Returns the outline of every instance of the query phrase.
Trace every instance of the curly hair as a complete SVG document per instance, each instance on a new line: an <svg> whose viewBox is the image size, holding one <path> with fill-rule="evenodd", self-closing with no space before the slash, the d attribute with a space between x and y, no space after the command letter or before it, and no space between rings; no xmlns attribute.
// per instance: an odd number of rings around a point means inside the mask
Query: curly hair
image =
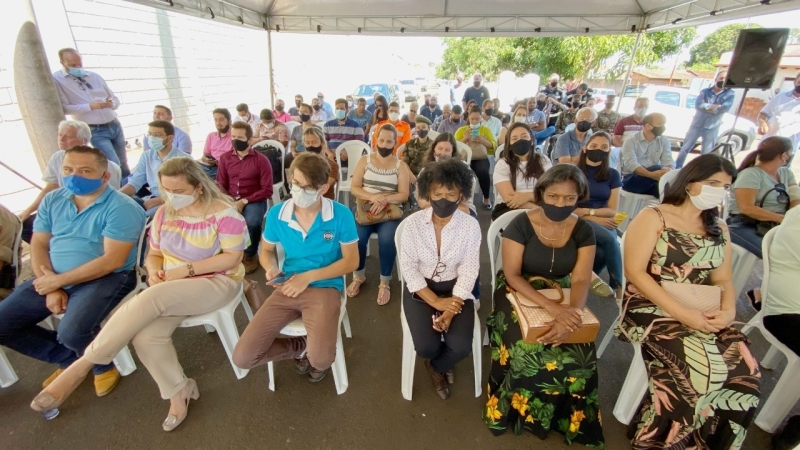
<svg viewBox="0 0 800 450"><path fill-rule="evenodd" d="M472 190L473 176L471 169L464 163L456 158L451 158L447 160L431 163L425 166L425 170L417 177L417 187L420 198L430 200L430 195L435 187L442 186L451 189L455 189L460 192L462 199L466 198Z"/></svg>

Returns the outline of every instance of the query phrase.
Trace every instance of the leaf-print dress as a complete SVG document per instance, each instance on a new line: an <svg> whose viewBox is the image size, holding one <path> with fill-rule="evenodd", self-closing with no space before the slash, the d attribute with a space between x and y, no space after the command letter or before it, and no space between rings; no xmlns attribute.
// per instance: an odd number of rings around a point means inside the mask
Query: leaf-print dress
<svg viewBox="0 0 800 450"><path fill-rule="evenodd" d="M737 329L729 327L715 334L694 330L676 321L656 322L645 340L641 340L644 331L653 320L664 317L662 310L639 292L633 284L627 283L625 295L629 305L621 325L634 341L642 343L643 356L649 373L649 389L629 430L633 449L739 449L744 441L747 428L753 420L759 399L759 369L747 346L747 338ZM666 281L710 285L710 271L723 263L725 236L713 238L663 227L650 260L648 271L657 282ZM620 339L628 340L622 333Z"/></svg>
<svg viewBox="0 0 800 450"><path fill-rule="evenodd" d="M504 274L500 270L494 295L494 308L487 320L491 350L491 367L488 384L488 399L483 411L483 419L493 434L501 435L510 427L516 435L526 430L544 440L551 430L561 433L568 444L577 443L596 448L605 448L598 399L598 377L595 344L566 344L556 347L549 345L525 343L513 307L506 297L508 291ZM589 225L580 219L566 246L555 249L555 269L550 273L552 249L543 245L535 234L526 214L521 214L510 223L503 236L525 245L522 268L525 277L539 275L556 281L563 287L570 287L570 273L576 261L578 248L594 244L594 234ZM532 286L536 289L547 288L535 280Z"/></svg>

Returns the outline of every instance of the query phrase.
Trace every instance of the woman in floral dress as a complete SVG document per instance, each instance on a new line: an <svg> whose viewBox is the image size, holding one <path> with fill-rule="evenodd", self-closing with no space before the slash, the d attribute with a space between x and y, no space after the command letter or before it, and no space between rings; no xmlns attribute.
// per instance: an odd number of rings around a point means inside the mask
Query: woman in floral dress
<svg viewBox="0 0 800 450"><path fill-rule="evenodd" d="M581 323L579 310L585 305L591 280L595 248L594 234L590 226L572 213L577 203L588 198L587 179L575 165L559 165L547 171L539 180L534 190L534 201L538 206L516 217L503 232L502 246L503 269L498 275L498 283L494 296L494 310L487 320L492 351L492 365L488 386L488 400L483 411L483 419L494 435L503 434L510 426L516 435L526 430L544 440L552 429L563 434L567 443L574 442L602 449L604 444L598 401L598 380L595 344L563 344L564 339ZM551 329L534 344L524 343L513 307L506 297L511 288L546 309L555 320ZM557 282L563 287L571 287L571 305L560 305L542 296L535 290L546 287L527 280L532 276L541 276Z"/></svg>
<svg viewBox="0 0 800 450"><path fill-rule="evenodd" d="M629 430L633 449L739 449L744 441L747 428L753 420L759 399L759 369L747 346L747 338L731 325L735 316L735 293L732 275L730 239L726 225L717 216L717 207L727 194L736 170L729 161L709 153L697 158L688 164L668 187L662 205L641 211L628 228L624 241L637 245L626 245L624 251L625 273L628 279L625 295L627 309L620 326L621 338L643 343L643 355L649 374L649 389ZM664 281L720 286L722 290L720 310L705 313L682 305L660 285ZM645 336L646 328L652 324L652 330ZM667 313L673 320L663 320Z"/></svg>

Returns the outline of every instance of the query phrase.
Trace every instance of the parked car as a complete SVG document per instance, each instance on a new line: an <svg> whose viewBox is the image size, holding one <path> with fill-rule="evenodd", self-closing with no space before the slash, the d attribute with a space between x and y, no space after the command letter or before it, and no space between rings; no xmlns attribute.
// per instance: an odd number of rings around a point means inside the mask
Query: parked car
<svg viewBox="0 0 800 450"><path fill-rule="evenodd" d="M650 85L628 85L625 89L623 97L631 97L635 98L641 96L643 91Z"/></svg>
<svg viewBox="0 0 800 450"><path fill-rule="evenodd" d="M695 103L698 93L685 88L665 86L649 85L637 96L646 97L650 100L648 113L657 112L664 114L667 118L665 135L673 142L673 146L680 147L696 112ZM749 149L756 137L756 125L750 120L740 117L736 122L731 140L734 155L743 150ZM718 143L725 139L732 128L735 118L734 114L726 113L720 127ZM636 98L629 97L621 99L619 111L622 115L632 114Z"/></svg>
<svg viewBox="0 0 800 450"><path fill-rule="evenodd" d="M407 102L412 101L416 101L419 94L419 87L413 79L404 79L399 81L402 91L402 95L403 101Z"/></svg>
<svg viewBox="0 0 800 450"><path fill-rule="evenodd" d="M378 92L386 98L388 102L399 101L399 95L398 90L393 83L375 83L371 84L361 84L352 94L355 100L360 97L364 97L368 106L374 103L374 99L373 96L375 92Z"/></svg>

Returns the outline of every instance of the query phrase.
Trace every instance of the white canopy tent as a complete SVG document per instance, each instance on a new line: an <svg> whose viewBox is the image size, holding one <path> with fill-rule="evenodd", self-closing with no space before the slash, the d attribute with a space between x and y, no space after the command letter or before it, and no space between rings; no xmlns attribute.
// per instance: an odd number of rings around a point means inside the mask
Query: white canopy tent
<svg viewBox="0 0 800 450"><path fill-rule="evenodd" d="M279 32L345 34L451 36L540 36L603 35L657 30L700 25L706 23L772 13L800 8L799 0L589 0L567 3L538 0L414 0L410 1L388 0L128 0L137 3L222 21Z"/></svg>

